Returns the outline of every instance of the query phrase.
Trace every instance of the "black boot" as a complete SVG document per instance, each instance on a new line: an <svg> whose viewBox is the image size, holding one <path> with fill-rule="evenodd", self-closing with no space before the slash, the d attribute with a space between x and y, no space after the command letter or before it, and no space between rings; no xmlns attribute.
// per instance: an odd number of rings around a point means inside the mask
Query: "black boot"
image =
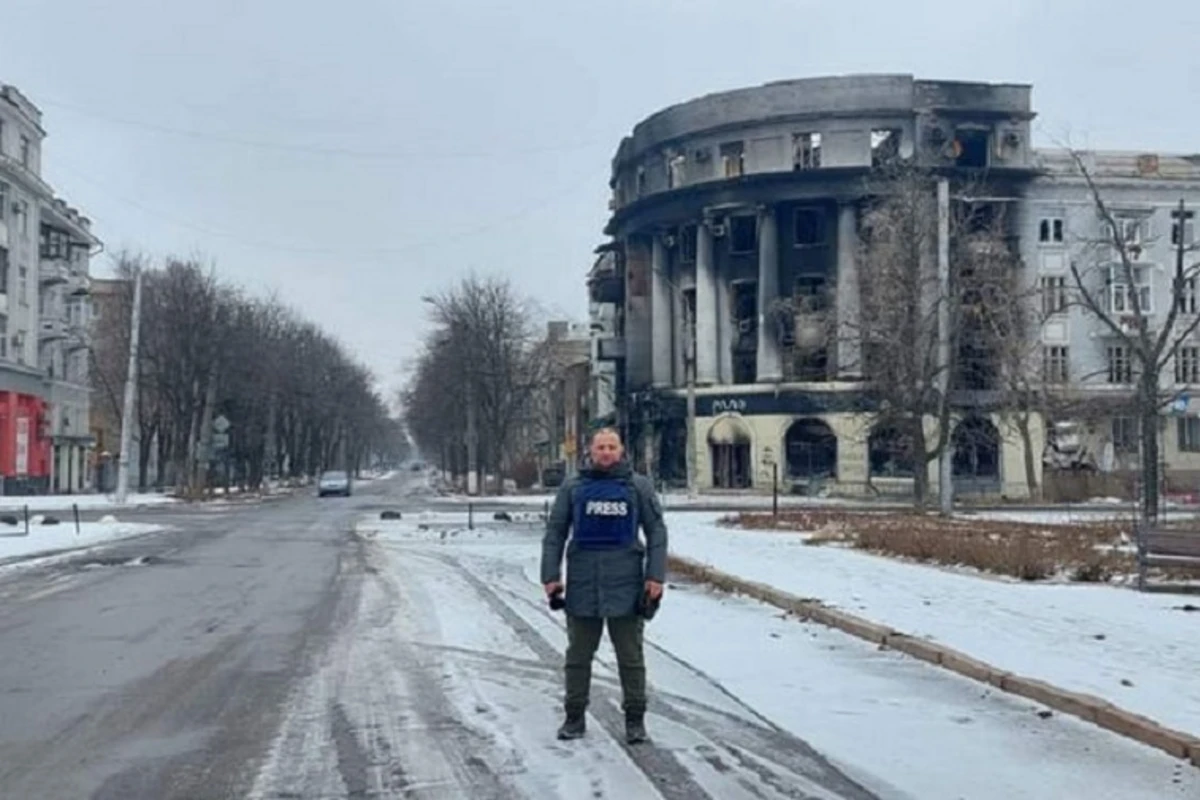
<svg viewBox="0 0 1200 800"><path fill-rule="evenodd" d="M645 742L648 737L644 722L644 712L640 711L631 711L626 713L626 739L628 744L635 744Z"/></svg>
<svg viewBox="0 0 1200 800"><path fill-rule="evenodd" d="M565 720L558 730L557 737L560 740L571 740L583 737L586 731L586 720L584 712L568 712Z"/></svg>

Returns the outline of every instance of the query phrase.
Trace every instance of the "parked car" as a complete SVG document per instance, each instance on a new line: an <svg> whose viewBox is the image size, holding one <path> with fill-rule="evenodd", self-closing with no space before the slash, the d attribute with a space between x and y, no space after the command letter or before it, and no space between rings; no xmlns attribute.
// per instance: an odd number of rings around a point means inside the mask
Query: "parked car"
<svg viewBox="0 0 1200 800"><path fill-rule="evenodd" d="M344 471L326 471L320 476L318 484L318 497L324 497L330 495L351 496L351 482L348 473Z"/></svg>

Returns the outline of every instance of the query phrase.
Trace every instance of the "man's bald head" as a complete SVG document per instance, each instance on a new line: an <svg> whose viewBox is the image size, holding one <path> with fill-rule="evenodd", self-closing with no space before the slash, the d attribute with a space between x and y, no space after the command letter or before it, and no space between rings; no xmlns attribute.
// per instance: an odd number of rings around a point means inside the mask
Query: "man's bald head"
<svg viewBox="0 0 1200 800"><path fill-rule="evenodd" d="M622 441L619 433L615 428L605 427L594 432L591 439L589 450L590 458L593 465L602 468L608 468L619 462L624 454Z"/></svg>

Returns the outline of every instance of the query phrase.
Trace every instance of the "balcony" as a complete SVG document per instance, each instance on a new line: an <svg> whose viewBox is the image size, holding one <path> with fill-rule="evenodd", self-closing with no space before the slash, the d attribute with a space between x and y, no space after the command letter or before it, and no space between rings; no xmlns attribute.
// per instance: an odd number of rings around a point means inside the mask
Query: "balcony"
<svg viewBox="0 0 1200 800"><path fill-rule="evenodd" d="M61 259L50 259L42 258L39 263L39 283L44 288L68 283L71 279L72 275L68 262Z"/></svg>
<svg viewBox="0 0 1200 800"><path fill-rule="evenodd" d="M66 339L68 335L66 323L60 319L47 318L41 320L39 328L39 342L46 343Z"/></svg>
<svg viewBox="0 0 1200 800"><path fill-rule="evenodd" d="M66 285L66 294L70 297L84 297L91 294L90 276L79 272L71 272Z"/></svg>
<svg viewBox="0 0 1200 800"><path fill-rule="evenodd" d="M66 328L66 348L71 352L90 349L90 336L86 327L78 325L68 325Z"/></svg>

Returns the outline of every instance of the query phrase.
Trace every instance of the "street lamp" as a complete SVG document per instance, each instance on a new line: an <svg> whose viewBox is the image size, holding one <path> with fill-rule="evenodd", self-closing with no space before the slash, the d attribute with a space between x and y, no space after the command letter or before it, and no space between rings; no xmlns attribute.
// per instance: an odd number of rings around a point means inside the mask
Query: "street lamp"
<svg viewBox="0 0 1200 800"><path fill-rule="evenodd" d="M764 446L763 452L762 462L764 466L770 466L772 471L772 512L773 516L777 521L778 515L778 462L771 446Z"/></svg>

